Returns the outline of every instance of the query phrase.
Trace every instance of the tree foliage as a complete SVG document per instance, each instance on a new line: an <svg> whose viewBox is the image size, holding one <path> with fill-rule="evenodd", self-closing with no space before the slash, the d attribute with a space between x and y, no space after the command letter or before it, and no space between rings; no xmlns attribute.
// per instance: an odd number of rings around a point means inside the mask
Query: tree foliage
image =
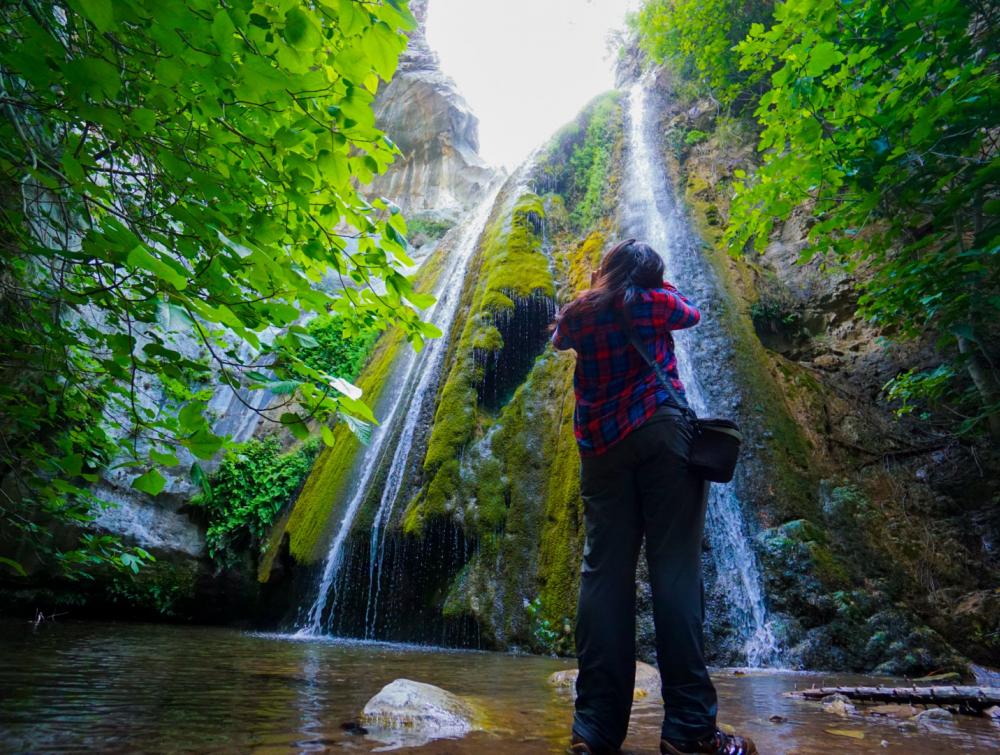
<svg viewBox="0 0 1000 755"><path fill-rule="evenodd" d="M769 19L773 3L769 0L648 0L629 19L629 25L637 34L642 51L655 63L670 63L683 75L697 82L702 91L710 93L722 104L745 100L752 94L751 82L754 74L740 69L738 54L733 47L746 35L752 23L763 23Z"/></svg>
<svg viewBox="0 0 1000 755"><path fill-rule="evenodd" d="M416 309L427 305L404 275L406 226L397 208L385 199L366 200L359 190L399 152L375 126L371 102L379 83L392 75L413 19L401 0L187 0L178 3L153 0L20 0L0 7L0 243L0 338L2 354L0 441L0 525L12 542L25 539L72 570L87 558L132 564L128 551L59 550L49 538L53 521L89 520L97 502L88 489L107 465L136 467L135 488L156 495L166 483L159 469L214 456L228 441L214 432L207 400L220 385L245 393L279 382L295 386L280 421L299 436L307 435L306 420L344 415L374 421L353 387L310 365L299 349L317 345L298 321L304 313L335 313L363 327L398 322L416 345L435 330L420 320Z"/></svg>
<svg viewBox="0 0 1000 755"><path fill-rule="evenodd" d="M717 43L688 51L718 90L733 92L751 81L759 94L756 110L761 164L754 170L737 172L727 238L736 251L765 248L776 225L797 211L811 217L805 262L817 254L856 273L861 287L860 313L898 335L935 334L946 365L926 373L906 373L887 392L912 410L914 398L942 399L946 380L951 380L951 399L971 407L965 427L987 420L995 437L1000 437L1000 391L994 359L1000 301L1000 211L998 150L1000 101L1000 5L993 0L912 0L889 4L866 0L792 0L774 5L772 20L762 22L738 3L712 2L716 12L709 23L694 13L682 18L678 1L656 0L647 4L639 18L670 18L670 30L645 27L647 49L685 52L684 43L709 34Z"/></svg>

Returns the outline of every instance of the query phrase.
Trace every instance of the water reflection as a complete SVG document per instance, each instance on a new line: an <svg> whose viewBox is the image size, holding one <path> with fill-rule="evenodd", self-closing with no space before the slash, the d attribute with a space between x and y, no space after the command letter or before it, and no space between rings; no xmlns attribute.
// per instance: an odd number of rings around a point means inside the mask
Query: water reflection
<svg viewBox="0 0 1000 755"><path fill-rule="evenodd" d="M547 675L572 664L563 660L332 640L310 641L210 628L101 624L52 624L33 631L28 623L0 622L0 752L76 751L302 752L332 749L365 752L417 742L384 731L361 735L342 729L342 724L356 719L366 700L392 679L403 677L428 682L483 702L491 715L491 730L454 741L435 741L418 749L427 753L539 753L563 751L571 714L571 698L548 687ZM854 683L862 678L755 671L740 677L720 670L716 675L723 719L755 736L763 753L902 752L918 754L998 751L1000 728L983 719L960 718L928 728L870 716L841 717L822 711L818 705L784 697L782 692L819 683ZM627 747L631 753L654 753L660 716L656 705L643 701L634 710Z"/></svg>

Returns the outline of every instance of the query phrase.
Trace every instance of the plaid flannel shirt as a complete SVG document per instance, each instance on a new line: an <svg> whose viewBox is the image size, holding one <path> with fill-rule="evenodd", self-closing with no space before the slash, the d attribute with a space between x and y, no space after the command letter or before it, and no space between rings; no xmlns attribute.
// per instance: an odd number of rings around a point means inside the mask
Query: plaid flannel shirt
<svg viewBox="0 0 1000 755"><path fill-rule="evenodd" d="M654 371L631 345L615 311L608 310L594 315L560 318L552 337L553 346L558 350L575 349L577 358L574 380L576 401L574 428L581 455L599 455L621 440L651 417L659 405L669 400L668 392L659 382ZM630 325L646 347L647 351L663 368L682 397L685 391L678 376L672 331L695 326L700 320L700 312L671 285L665 282L663 288L641 290L637 299L629 305ZM614 309L622 312L624 304L620 299Z"/></svg>

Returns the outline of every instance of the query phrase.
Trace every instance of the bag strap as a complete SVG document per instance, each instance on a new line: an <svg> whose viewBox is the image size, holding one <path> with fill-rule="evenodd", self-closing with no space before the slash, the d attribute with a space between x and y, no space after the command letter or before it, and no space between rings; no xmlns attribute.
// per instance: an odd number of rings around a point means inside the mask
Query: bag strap
<svg viewBox="0 0 1000 755"><path fill-rule="evenodd" d="M689 415L693 420L698 418L684 397L679 394L661 365L651 357L641 340L631 327L624 309L620 311L615 309L616 318L628 337L631 344L647 364L651 368L661 384L667 391L669 398L668 402L675 408Z"/></svg>

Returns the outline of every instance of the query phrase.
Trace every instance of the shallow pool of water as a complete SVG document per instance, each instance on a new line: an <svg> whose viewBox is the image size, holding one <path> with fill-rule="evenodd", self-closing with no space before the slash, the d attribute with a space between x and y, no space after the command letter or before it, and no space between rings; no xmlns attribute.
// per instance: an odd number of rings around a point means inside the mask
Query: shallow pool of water
<svg viewBox="0 0 1000 755"><path fill-rule="evenodd" d="M0 622L0 752L95 751L304 752L328 749L369 752L396 745L413 746L415 741L386 733L352 734L342 728L384 684L401 677L436 684L458 694L479 698L490 712L496 731L471 734L462 740L437 740L415 750L427 753L538 753L563 751L572 714L572 699L546 684L550 673L574 665L566 660L339 641L299 640L285 636L244 633L231 629L131 624L47 623L35 628L25 622ZM862 677L771 672L739 675L721 669L715 676L720 695L720 719L754 736L762 754L897 752L919 755L950 752L997 752L1000 747L1000 728L984 719L957 717L949 723L900 731L900 721L863 715L839 717L814 704L783 697L785 691L817 684L858 682ZM660 711L649 701L635 705L626 749L633 753L656 753Z"/></svg>

